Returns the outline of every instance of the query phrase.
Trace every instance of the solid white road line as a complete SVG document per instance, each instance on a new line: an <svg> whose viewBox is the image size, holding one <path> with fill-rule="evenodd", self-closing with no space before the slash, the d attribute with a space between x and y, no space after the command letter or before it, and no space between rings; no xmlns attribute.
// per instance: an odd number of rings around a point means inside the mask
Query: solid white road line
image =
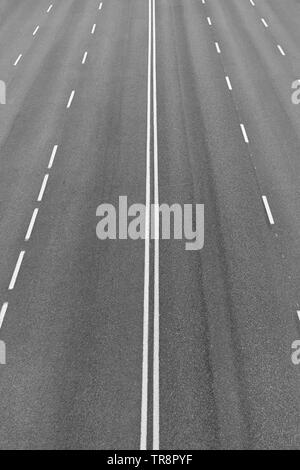
<svg viewBox="0 0 300 470"><path fill-rule="evenodd" d="M277 45L277 47L282 55L285 56L286 55L281 45Z"/></svg>
<svg viewBox="0 0 300 470"><path fill-rule="evenodd" d="M37 201L40 202L41 202L46 188L47 183L49 176L49 174L46 174L44 177L42 184Z"/></svg>
<svg viewBox="0 0 300 470"><path fill-rule="evenodd" d="M244 124L240 124L241 130L246 144L247 143L248 145L249 141L248 137Z"/></svg>
<svg viewBox="0 0 300 470"><path fill-rule="evenodd" d="M38 31L40 27L39 25L38 25L33 32L33 36L35 36Z"/></svg>
<svg viewBox="0 0 300 470"><path fill-rule="evenodd" d="M269 205L267 197L264 195L263 194L262 198L265 208L269 221L270 224L273 225L275 224L273 216Z"/></svg>
<svg viewBox="0 0 300 470"><path fill-rule="evenodd" d="M97 24L94 24L91 31L91 34L94 34L95 33L96 25Z"/></svg>
<svg viewBox="0 0 300 470"><path fill-rule="evenodd" d="M233 87L232 89L232 85L229 77L227 75L226 78L227 85L230 91L232 91Z"/></svg>
<svg viewBox="0 0 300 470"><path fill-rule="evenodd" d="M51 10L53 6L53 4L50 4L47 10L47 12L48 14Z"/></svg>
<svg viewBox="0 0 300 470"><path fill-rule="evenodd" d="M70 108L71 105L75 94L75 90L74 89L71 93L67 106L67 108Z"/></svg>
<svg viewBox="0 0 300 470"><path fill-rule="evenodd" d="M30 239L34 226L39 209L37 208L35 208L33 212L31 220L25 237L25 241L28 241Z"/></svg>
<svg viewBox="0 0 300 470"><path fill-rule="evenodd" d="M151 171L151 163L150 159L151 155L151 70L152 48L152 33L151 6L152 0L148 0L149 5L148 40L148 69L147 92L147 133L146 156L146 202L145 233L144 278L144 293L143 316L143 346L142 369L142 386L141 411L140 450L147 450L147 436L148 414L148 371L149 349L148 343L149 341L149 285L150 253L150 201L151 195L150 191Z"/></svg>
<svg viewBox="0 0 300 470"><path fill-rule="evenodd" d="M21 251L18 258L13 274L9 285L9 290L13 290L17 279L22 262L25 254L25 251Z"/></svg>
<svg viewBox="0 0 300 470"><path fill-rule="evenodd" d="M156 53L156 0L153 0L153 127L154 149L154 192L155 214L155 232L154 255L154 321L153 354L153 450L159 450L159 417L159 372L159 293L159 242L160 244L159 237L160 230L159 221L159 194L158 161L158 143L157 120L157 76Z"/></svg>
<svg viewBox="0 0 300 470"><path fill-rule="evenodd" d="M3 324L4 319L8 306L8 302L4 302L6 303L3 303L0 313L0 330Z"/></svg>
<svg viewBox="0 0 300 470"><path fill-rule="evenodd" d="M14 66L18 66L17 65L21 59L22 58L22 54L20 54L14 64Z"/></svg>
<svg viewBox="0 0 300 470"><path fill-rule="evenodd" d="M82 64L85 64L87 57L88 53L87 50L84 54L82 61Z"/></svg>
<svg viewBox="0 0 300 470"><path fill-rule="evenodd" d="M59 145L54 145L51 156L49 161L48 168L49 169L51 169L57 152L58 146Z"/></svg>
<svg viewBox="0 0 300 470"><path fill-rule="evenodd" d="M263 24L267 29L269 26L264 18L261 18L261 20Z"/></svg>

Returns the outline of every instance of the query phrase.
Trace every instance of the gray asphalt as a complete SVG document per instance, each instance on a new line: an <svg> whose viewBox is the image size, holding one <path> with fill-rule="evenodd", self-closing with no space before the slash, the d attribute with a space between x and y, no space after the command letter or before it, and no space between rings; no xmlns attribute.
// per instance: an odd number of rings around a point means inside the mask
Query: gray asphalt
<svg viewBox="0 0 300 470"><path fill-rule="evenodd" d="M128 204L145 202L147 122L148 0L104 0L100 11L98 0L0 0L0 79L7 82L7 104L0 107L0 301L9 303L0 334L7 347L7 365L0 365L0 449L139 449L141 424L145 245L143 240L99 240L96 236L96 208L102 203L118 204L119 195L128 195ZM300 3L292 0L253 0L207 0L156 0L158 175L160 203L205 204L205 242L202 251L185 251L185 241L161 240L159 264L160 284L159 436L161 449L300 449L300 368L291 362L291 343L300 338L299 307L300 263L300 107L291 103L291 83L300 77ZM155 248L152 241L150 253L148 449L152 448L153 255ZM8 289L21 250L26 252L13 290ZM34 208L40 209L29 241L24 240ZM261 196L266 195L276 224L270 225ZM45 174L49 175L42 201L37 200ZM51 169L47 168L54 144L59 146ZM240 123L245 126L250 143L244 141ZM70 109L67 105L72 89L76 91ZM226 76L230 78L233 90L227 89ZM88 54L85 64L81 61L86 50Z"/></svg>

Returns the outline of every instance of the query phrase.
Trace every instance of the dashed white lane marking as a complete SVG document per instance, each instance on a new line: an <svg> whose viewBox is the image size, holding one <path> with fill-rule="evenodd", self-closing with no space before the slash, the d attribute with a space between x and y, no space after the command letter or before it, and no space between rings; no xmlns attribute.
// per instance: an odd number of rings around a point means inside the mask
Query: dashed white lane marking
<svg viewBox="0 0 300 470"><path fill-rule="evenodd" d="M0 329L1 329L4 319L8 306L8 302L4 302L6 303L3 303L0 313Z"/></svg>
<svg viewBox="0 0 300 470"><path fill-rule="evenodd" d="M48 14L51 10L53 6L53 4L50 4L47 10L47 12Z"/></svg>
<svg viewBox="0 0 300 470"><path fill-rule="evenodd" d="M17 66L22 57L22 54L20 54L16 60L14 64L14 66Z"/></svg>
<svg viewBox="0 0 300 470"><path fill-rule="evenodd" d="M88 52L86 51L83 56L82 60L82 64L85 64L87 58Z"/></svg>
<svg viewBox="0 0 300 470"><path fill-rule="evenodd" d="M244 124L241 123L240 126L245 142L246 143L248 144L249 143L249 139L245 128Z"/></svg>
<svg viewBox="0 0 300 470"><path fill-rule="evenodd" d="M207 21L210 26L212 25L212 22L210 17L207 17Z"/></svg>
<svg viewBox="0 0 300 470"><path fill-rule="evenodd" d="M205 4L205 0L202 0L202 4Z"/></svg>
<svg viewBox="0 0 300 470"><path fill-rule="evenodd" d="M140 450L147 450L147 445L148 410L148 385L149 337L149 297L150 243L150 200L151 194L150 190L151 174L151 93L151 73L152 51L152 30L151 7L151 0L149 0L148 25L148 58L147 93L147 133L146 156L146 199L145 203L146 207L145 226L144 282L143 322L143 345L142 368L142 386L141 411Z"/></svg>
<svg viewBox="0 0 300 470"><path fill-rule="evenodd" d="M297 314L299 321L300 319L300 310L297 310Z"/></svg>
<svg viewBox="0 0 300 470"><path fill-rule="evenodd" d="M102 8L102 2L100 2L99 7L98 9L101 10Z"/></svg>
<svg viewBox="0 0 300 470"><path fill-rule="evenodd" d="M251 5L254 6L255 6L255 2L252 0L250 0Z"/></svg>
<svg viewBox="0 0 300 470"><path fill-rule="evenodd" d="M13 274L9 285L9 290L13 290L17 279L22 262L25 254L25 251L21 251L18 258Z"/></svg>
<svg viewBox="0 0 300 470"><path fill-rule="evenodd" d="M54 159L56 155L58 147L58 145L54 145L51 156L49 161L48 168L49 169L51 169L54 161Z"/></svg>
<svg viewBox="0 0 300 470"><path fill-rule="evenodd" d="M40 202L41 202L45 191L49 176L49 174L46 174L44 177L42 184L37 201Z"/></svg>
<svg viewBox="0 0 300 470"><path fill-rule="evenodd" d="M37 208L35 208L33 212L31 220L25 237L25 241L28 241L30 239L34 226L39 209Z"/></svg>
<svg viewBox="0 0 300 470"><path fill-rule="evenodd" d="M91 31L91 34L94 34L95 33L96 25L97 24L94 24Z"/></svg>
<svg viewBox="0 0 300 470"><path fill-rule="evenodd" d="M232 91L233 87L232 89L232 85L229 77L227 75L226 78L227 85L230 91Z"/></svg>
<svg viewBox="0 0 300 470"><path fill-rule="evenodd" d="M267 197L264 195L263 194L262 198L264 205L269 221L270 224L273 225L275 224L273 216L269 205Z"/></svg>
<svg viewBox="0 0 300 470"><path fill-rule="evenodd" d="M39 25L38 25L33 32L33 36L35 36L38 31L40 27Z"/></svg>
<svg viewBox="0 0 300 470"><path fill-rule="evenodd" d="M285 56L286 55L281 45L277 45L277 47L282 55Z"/></svg>
<svg viewBox="0 0 300 470"><path fill-rule="evenodd" d="M269 26L265 19L263 18L261 18L261 20L263 24L267 29Z"/></svg>
<svg viewBox="0 0 300 470"><path fill-rule="evenodd" d="M218 42L215 42L216 49L219 54L221 53L221 50Z"/></svg>
<svg viewBox="0 0 300 470"><path fill-rule="evenodd" d="M67 106L67 108L70 108L71 105L75 94L75 90L74 89L71 93Z"/></svg>
<svg viewBox="0 0 300 470"><path fill-rule="evenodd" d="M153 343L153 450L159 450L160 442L160 421L159 396L160 378L159 355L160 350L159 303L159 268L160 256L159 251L160 245L159 236L160 230L159 207L159 179L158 175L159 171L158 160L158 136L157 113L157 76L156 53L156 0L153 0L153 127L154 149L154 192L155 214L154 220L155 222L154 260L154 320Z"/></svg>

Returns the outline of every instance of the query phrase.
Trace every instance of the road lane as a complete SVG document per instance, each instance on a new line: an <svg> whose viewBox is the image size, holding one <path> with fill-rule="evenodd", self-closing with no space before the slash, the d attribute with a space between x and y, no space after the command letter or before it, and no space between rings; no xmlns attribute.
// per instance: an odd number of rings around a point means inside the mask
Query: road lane
<svg viewBox="0 0 300 470"><path fill-rule="evenodd" d="M36 67L25 64L27 85L17 118L12 121L12 128L2 144L2 200L7 213L3 213L1 240L6 249L1 261L1 297L6 298L7 281L14 268L17 247L21 246L32 215L54 144L58 146L33 232L26 246L26 253L14 287L1 331L8 348L8 366L1 371L0 448L137 448L139 444L142 355L142 303L144 250L142 242L100 242L96 237L96 210L98 205L105 202L116 203L120 194L127 194L129 203L145 200L146 73L147 5L134 0L122 4L118 1L110 1L105 11L105 21L97 16L98 27L91 40L90 31L96 16L104 14L104 8L98 12L98 2L71 3L65 17L57 24L58 34L49 33L48 42L36 43L34 57L28 58ZM65 107L72 89L77 90L72 105L67 111ZM81 56L88 45L89 61L82 69ZM16 170L10 185L4 183L15 165ZM28 128L24 127L25 115Z"/></svg>
<svg viewBox="0 0 300 470"><path fill-rule="evenodd" d="M205 11L199 1L171 2L161 1L158 11L158 112L161 201L205 203L205 247L199 254L185 252L178 242L161 243L161 283L164 293L161 302L161 448L270 448L299 446L297 409L299 405L299 377L289 362L290 345L296 332L291 310L294 293L286 278L286 274L277 242L270 229L262 202L260 188L240 127L240 119L225 80L224 68L216 51L211 26L204 20L208 15L218 34L217 19L210 13L221 6ZM241 60L231 50L225 55L235 62ZM229 27L226 35L239 44L240 38L231 38ZM239 78L232 75L233 86ZM223 50L228 45L219 40ZM252 53L251 43L246 52Z"/></svg>

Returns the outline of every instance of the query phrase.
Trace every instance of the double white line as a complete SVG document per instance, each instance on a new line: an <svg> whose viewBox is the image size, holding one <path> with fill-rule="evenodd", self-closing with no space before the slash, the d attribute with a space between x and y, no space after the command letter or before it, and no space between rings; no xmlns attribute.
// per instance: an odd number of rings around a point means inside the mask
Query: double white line
<svg viewBox="0 0 300 470"><path fill-rule="evenodd" d="M153 434L153 450L159 450L159 197L158 174L158 149L157 126L157 94L156 61L156 0L149 0L149 24L148 47L148 74L147 97L147 135L146 158L146 211L145 234L145 254L144 277L144 301L143 324L143 353L142 376L141 424L140 445L141 450L147 449L148 411L149 362L149 295L150 265L151 209L151 126L153 116L153 134L154 202L155 206L154 217L154 232L155 236L154 245L154 292L153 333Z"/></svg>

